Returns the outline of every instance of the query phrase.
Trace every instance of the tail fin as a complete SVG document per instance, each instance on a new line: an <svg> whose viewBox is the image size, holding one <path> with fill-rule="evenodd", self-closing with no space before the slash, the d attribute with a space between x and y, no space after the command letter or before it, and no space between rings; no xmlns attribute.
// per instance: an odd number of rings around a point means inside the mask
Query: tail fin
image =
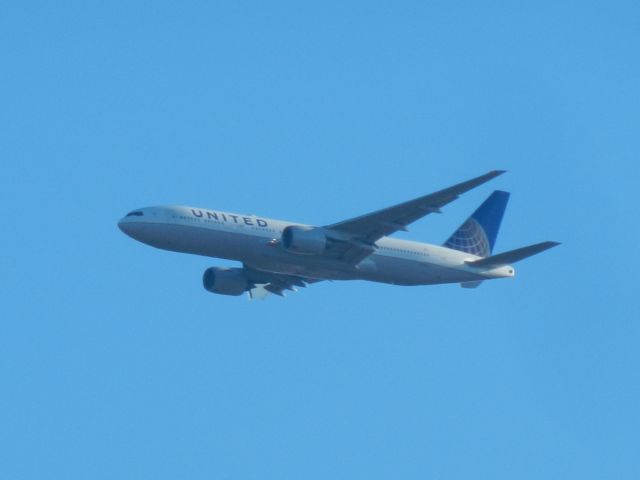
<svg viewBox="0 0 640 480"><path fill-rule="evenodd" d="M487 257L491 254L510 194L503 191L494 191L482 204L451 236L444 244L445 247L465 252L482 257Z"/></svg>

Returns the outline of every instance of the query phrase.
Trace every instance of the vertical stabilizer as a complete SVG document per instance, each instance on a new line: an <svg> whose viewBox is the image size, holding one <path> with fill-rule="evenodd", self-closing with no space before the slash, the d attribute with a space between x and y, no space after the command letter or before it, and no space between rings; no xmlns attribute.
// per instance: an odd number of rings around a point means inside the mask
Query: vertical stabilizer
<svg viewBox="0 0 640 480"><path fill-rule="evenodd" d="M481 205L451 236L444 244L445 247L465 252L482 257L487 257L491 255L509 197L510 193L502 191L494 191Z"/></svg>

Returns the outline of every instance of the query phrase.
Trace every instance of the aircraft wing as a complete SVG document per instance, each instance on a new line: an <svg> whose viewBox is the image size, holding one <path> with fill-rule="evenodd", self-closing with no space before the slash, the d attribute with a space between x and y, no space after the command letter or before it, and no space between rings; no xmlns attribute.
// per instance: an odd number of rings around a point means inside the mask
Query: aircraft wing
<svg viewBox="0 0 640 480"><path fill-rule="evenodd" d="M381 238L400 230L406 231L406 226L431 213L440 213L441 208L456 199L462 194L502 174L504 170L494 170L480 176L433 193L390 207L324 227L329 230L338 233L331 248L331 252L336 258L357 264L375 250L375 242Z"/></svg>
<svg viewBox="0 0 640 480"><path fill-rule="evenodd" d="M262 271L251 267L245 264L243 267L249 280L256 286L248 291L252 299L262 299L270 293L284 297L284 291L297 291L297 287L304 288L310 284L320 282L321 280L297 276Z"/></svg>

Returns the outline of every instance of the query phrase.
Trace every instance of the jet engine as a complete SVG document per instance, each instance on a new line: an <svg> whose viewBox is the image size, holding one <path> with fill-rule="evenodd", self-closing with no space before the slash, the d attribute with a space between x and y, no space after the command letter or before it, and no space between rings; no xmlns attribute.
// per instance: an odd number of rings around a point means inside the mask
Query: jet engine
<svg viewBox="0 0 640 480"><path fill-rule="evenodd" d="M239 268L232 268L210 267L203 273L203 285L206 290L213 293L225 295L239 296L252 287L243 270Z"/></svg>
<svg viewBox="0 0 640 480"><path fill-rule="evenodd" d="M282 244L284 248L292 253L310 255L317 255L323 253L327 247L327 238L323 229L315 227L297 226L288 226L283 230L282 237Z"/></svg>

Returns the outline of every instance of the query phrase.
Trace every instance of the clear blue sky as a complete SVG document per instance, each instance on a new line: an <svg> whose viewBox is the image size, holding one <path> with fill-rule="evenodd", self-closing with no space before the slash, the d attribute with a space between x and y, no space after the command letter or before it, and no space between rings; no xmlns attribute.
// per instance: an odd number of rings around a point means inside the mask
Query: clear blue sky
<svg viewBox="0 0 640 480"><path fill-rule="evenodd" d="M640 97L640 8L636 2L93 2L7 2L0 13L0 144L3 233L0 237L0 477L8 479L291 479L364 478L441 479L640 478L640 316L637 272ZM415 225L406 237L440 244L494 188L513 192L496 247L500 251L544 240L558 240L564 245L520 264L517 279L488 282L472 292L453 286L405 288L359 282L320 284L291 296L256 302L207 294L200 285L204 268L229 262L160 251L135 242L118 231L116 221L134 207L163 204L187 204L321 224L333 222L427 193L498 167L510 172Z"/></svg>

